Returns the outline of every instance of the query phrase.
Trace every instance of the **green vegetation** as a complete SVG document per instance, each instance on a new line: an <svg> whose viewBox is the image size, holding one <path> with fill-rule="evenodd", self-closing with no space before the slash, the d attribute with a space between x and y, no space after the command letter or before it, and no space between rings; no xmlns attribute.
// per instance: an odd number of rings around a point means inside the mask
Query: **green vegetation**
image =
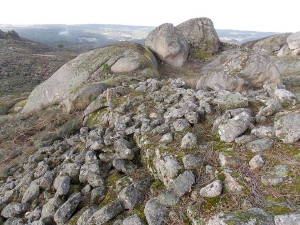
<svg viewBox="0 0 300 225"><path fill-rule="evenodd" d="M196 54L195 52L195 58L198 59L203 59L210 58L212 55L210 52L204 51L199 50Z"/></svg>
<svg viewBox="0 0 300 225"><path fill-rule="evenodd" d="M109 74L111 70L111 68L106 62L103 66L102 70L105 74Z"/></svg>

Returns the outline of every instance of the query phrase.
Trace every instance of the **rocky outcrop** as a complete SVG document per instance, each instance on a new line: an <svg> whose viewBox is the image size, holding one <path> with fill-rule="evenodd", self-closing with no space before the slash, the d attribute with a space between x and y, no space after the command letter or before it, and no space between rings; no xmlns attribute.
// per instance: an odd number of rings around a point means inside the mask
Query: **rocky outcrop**
<svg viewBox="0 0 300 225"><path fill-rule="evenodd" d="M200 78L197 84L197 89L201 89L220 90L224 89L230 91L241 92L245 90L262 88L265 83L281 84L282 80L279 72L277 68L270 58L269 56L251 51L243 51L234 51L224 52L211 62L205 66L200 70Z"/></svg>
<svg viewBox="0 0 300 225"><path fill-rule="evenodd" d="M285 46L287 42L287 37L292 33L285 33L281 34L278 34L272 35L268 37L261 39L249 42L247 42L241 45L243 47L248 48L254 50L258 52L264 52L270 55L277 55L280 50L281 50L283 46Z"/></svg>
<svg viewBox="0 0 300 225"><path fill-rule="evenodd" d="M292 34L289 36L288 35L287 42L289 49L294 50L300 48L300 32L299 32Z"/></svg>
<svg viewBox="0 0 300 225"><path fill-rule="evenodd" d="M89 78L93 77L101 81L101 73L106 68L110 68L114 71L120 73L126 73L147 68L151 68L155 70L157 63L155 58L149 50L149 49L138 44L126 43L122 43L93 50L82 54L77 57L63 66L47 80L35 88L30 95L27 102L22 111L25 114L42 108L61 101L67 98L69 94L77 88L84 84ZM130 72L128 68L131 68Z"/></svg>
<svg viewBox="0 0 300 225"><path fill-rule="evenodd" d="M151 32L146 38L145 45L151 49L158 57L161 60L175 67L181 67L185 62L187 60L189 47L187 41L183 35L171 24L162 24Z"/></svg>
<svg viewBox="0 0 300 225"><path fill-rule="evenodd" d="M177 30L179 30L188 41L190 46L190 55L193 57L202 59L203 58L207 58L213 54L217 53L220 45L220 42L212 21L208 18L202 17L204 18L199 18L191 19L176 26Z"/></svg>
<svg viewBox="0 0 300 225"><path fill-rule="evenodd" d="M287 55L296 56L300 55L300 32L299 32L292 34L287 37L286 43L280 50L277 55L278 56L285 56Z"/></svg>
<svg viewBox="0 0 300 225"><path fill-rule="evenodd" d="M20 38L17 32L13 30L12 30L5 32L4 32L0 30L0 39L7 39L20 40Z"/></svg>

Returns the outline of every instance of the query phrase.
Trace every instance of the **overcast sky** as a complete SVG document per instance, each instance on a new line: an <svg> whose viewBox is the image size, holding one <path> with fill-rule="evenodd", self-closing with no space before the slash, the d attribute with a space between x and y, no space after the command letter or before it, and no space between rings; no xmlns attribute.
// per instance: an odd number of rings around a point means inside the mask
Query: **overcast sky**
<svg viewBox="0 0 300 225"><path fill-rule="evenodd" d="M291 32L300 31L300 0L179 0L148 0L146 1L140 0L42 0L1 0L0 24L120 24L135 25L156 26L168 22L176 25L191 18L202 17L208 17L212 19L216 28L223 29L253 30L258 31Z"/></svg>

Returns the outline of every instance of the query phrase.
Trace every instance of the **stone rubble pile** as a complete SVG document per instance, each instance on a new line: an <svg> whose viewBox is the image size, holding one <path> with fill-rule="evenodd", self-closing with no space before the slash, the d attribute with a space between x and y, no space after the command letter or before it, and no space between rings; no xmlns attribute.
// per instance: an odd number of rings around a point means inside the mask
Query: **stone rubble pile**
<svg viewBox="0 0 300 225"><path fill-rule="evenodd" d="M205 201L222 196L225 190L237 195L247 189L236 177L234 170L242 165L242 160L226 151L219 153L218 166L207 164L205 154L213 147L211 141L206 137L213 136L219 143L234 143L255 156L247 162L249 170L258 170L264 166L265 160L261 154L272 148L274 142L280 140L287 143L297 142L300 138L300 112L295 109L299 100L281 85L265 85L261 90L236 93L222 90L212 91L187 89L185 82L181 79L161 80L149 79L132 85L126 84L104 91L84 111L83 125L79 133L47 147L41 148L29 157L27 163L10 168L8 178L0 184L0 208L1 212L0 223L7 225L15 224L34 225L61 224L117 224L130 225L147 224L154 225L165 224L169 219L170 210L185 200L201 198ZM286 214L273 217L266 210L250 207L244 211L226 213L222 212L210 218L195 217L189 207L185 210L192 224L249 224L255 222L259 224L299 224L300 213ZM289 166L279 165L268 174L261 177L261 183L267 186L280 184L289 178ZM205 183L200 182L204 177L208 177ZM204 124L209 124L211 128L204 128ZM199 172L202 166L207 170ZM275 121L269 119L275 115ZM154 189L159 183L160 189Z"/></svg>

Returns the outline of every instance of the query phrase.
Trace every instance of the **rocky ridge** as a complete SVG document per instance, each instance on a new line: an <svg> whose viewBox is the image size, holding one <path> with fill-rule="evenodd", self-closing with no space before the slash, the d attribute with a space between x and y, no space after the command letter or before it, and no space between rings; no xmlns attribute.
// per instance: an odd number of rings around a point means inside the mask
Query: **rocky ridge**
<svg viewBox="0 0 300 225"><path fill-rule="evenodd" d="M4 224L45 225L50 224L124 224L148 224L153 225L166 224L221 225L258 224L300 224L299 172L300 112L299 95L291 93L282 82L280 72L267 54L258 50L233 47L208 59L201 59L205 64L199 72L199 84L196 90L188 87L184 79L159 79L159 65L154 56L158 56L158 52L149 46L153 53L143 45L123 43L85 53L68 63L49 79L33 91L18 118L24 121L34 117L37 113L53 109L64 109L65 113L76 116L80 121L72 132L62 129L60 138L47 140L32 153L27 159L7 168L0 184L0 222ZM172 24L164 24L155 30L149 37L154 43L162 37L166 49L175 47L169 41L181 41L185 38ZM188 27L202 22L205 29L213 24L207 19L199 18L187 22ZM188 49L196 49L190 38ZM196 60L189 50L188 60ZM45 96L41 91L41 87L48 89ZM182 56L182 52L170 51L177 55ZM36 100L42 95L43 101Z"/></svg>

